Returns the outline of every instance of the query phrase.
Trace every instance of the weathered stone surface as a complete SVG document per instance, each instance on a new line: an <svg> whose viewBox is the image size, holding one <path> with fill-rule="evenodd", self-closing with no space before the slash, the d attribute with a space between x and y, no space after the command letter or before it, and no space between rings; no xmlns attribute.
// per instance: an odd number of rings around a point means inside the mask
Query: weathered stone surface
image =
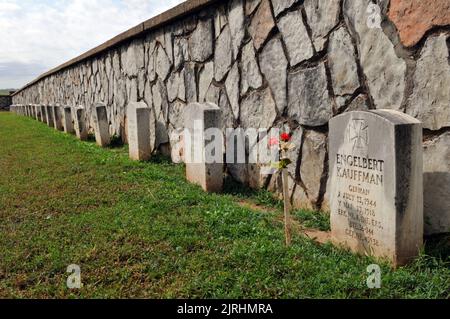
<svg viewBox="0 0 450 319"><path fill-rule="evenodd" d="M299 209L303 209L312 211L312 210L316 209L311 203L307 196L305 191L301 185L297 184L294 189L292 199L292 204L294 208Z"/></svg>
<svg viewBox="0 0 450 319"><path fill-rule="evenodd" d="M63 108L63 120L64 132L70 134L71 134L75 133L72 116L72 108L67 106Z"/></svg>
<svg viewBox="0 0 450 319"><path fill-rule="evenodd" d="M325 134L312 130L306 131L302 149L302 156L300 170L300 178L306 188L307 196L314 207L317 207L319 199L323 175L325 170L327 151L327 137Z"/></svg>
<svg viewBox="0 0 450 319"><path fill-rule="evenodd" d="M206 192L221 192L223 187L223 178L224 166L223 161L217 162L211 154L207 146L210 142L211 137L204 134L205 130L219 127L221 120L221 112L218 106L210 103L201 104L197 103L193 103L188 105L185 111L185 128L190 134L184 137L185 148L186 176L188 181L200 185ZM220 157L223 151L216 150ZM222 138L221 132L219 135L214 138Z"/></svg>
<svg viewBox="0 0 450 319"><path fill-rule="evenodd" d="M239 118L240 107L239 102L240 92L239 88L240 84L240 80L239 67L237 61L231 69L226 80L225 85L227 94L230 101L231 106L235 120Z"/></svg>
<svg viewBox="0 0 450 319"><path fill-rule="evenodd" d="M97 145L104 147L110 144L111 138L109 131L109 122L107 116L107 110L105 105L101 103L97 103L94 107L93 113L92 114L92 118Z"/></svg>
<svg viewBox="0 0 450 319"><path fill-rule="evenodd" d="M74 109L74 125L75 133L78 139L84 141L88 139L88 130L86 118L85 109L82 107L78 107Z"/></svg>
<svg viewBox="0 0 450 319"><path fill-rule="evenodd" d="M216 42L216 46L214 54L214 69L215 79L218 81L222 81L225 76L231 67L232 61L232 42L230 29L228 24L223 30Z"/></svg>
<svg viewBox="0 0 450 319"><path fill-rule="evenodd" d="M425 234L430 235L450 232L450 198L449 194L450 176L450 132L446 133L426 141L424 147L424 206L425 228Z"/></svg>
<svg viewBox="0 0 450 319"><path fill-rule="evenodd" d="M201 102L205 102L206 94L211 83L214 77L214 64L211 60L211 62L206 63L201 70L199 76L199 101Z"/></svg>
<svg viewBox="0 0 450 319"><path fill-rule="evenodd" d="M397 56L393 45L385 34L382 29L376 28L369 28L367 24L368 18L367 8L371 0L344 0L344 14L348 26L356 33L354 37L359 38L358 45L360 56L360 62L364 73L367 79L367 83L376 108L381 109L391 109L400 110L404 97L405 86L406 66L405 61Z"/></svg>
<svg viewBox="0 0 450 319"><path fill-rule="evenodd" d="M285 56L281 42L278 38L274 38L267 43L260 55L260 60L261 70L267 81L275 98L276 103L279 114L283 114L284 111L287 105L287 72L288 62Z"/></svg>
<svg viewBox="0 0 450 319"><path fill-rule="evenodd" d="M269 0L262 0L261 3L252 20L249 27L249 31L253 39L253 42L256 49L259 50L265 42L273 28L275 27L275 24Z"/></svg>
<svg viewBox="0 0 450 319"><path fill-rule="evenodd" d="M405 114L390 109L368 112L356 112L346 113L330 120L330 175L331 224L333 240L357 252L389 259L395 267L409 262L419 254L423 241L423 173L422 150L422 126L420 122Z"/></svg>
<svg viewBox="0 0 450 319"><path fill-rule="evenodd" d="M426 33L428 31L437 26L441 26L450 25L450 2L446 0L390 0L389 20L393 21L399 31L401 40L404 45L408 47L412 46L418 43Z"/></svg>
<svg viewBox="0 0 450 319"><path fill-rule="evenodd" d="M173 26L168 26L165 31L164 36L165 39L164 43L164 47L169 59L171 63L172 65L174 61L174 53L173 40L173 36L172 32Z"/></svg>
<svg viewBox="0 0 450 319"><path fill-rule="evenodd" d="M447 35L443 34L439 36L433 37L429 37L424 46L417 64L413 79L414 87L413 92L408 102L407 113L417 118L423 122L424 127L433 130L438 130L444 127L450 127L450 75L449 54L449 49L447 45Z"/></svg>
<svg viewBox="0 0 450 319"><path fill-rule="evenodd" d="M249 15L253 13L259 4L260 4L261 0L246 0L245 3L246 3L245 7L245 11L246 15Z"/></svg>
<svg viewBox="0 0 450 319"><path fill-rule="evenodd" d="M288 167L288 171L291 176L296 180L298 176L297 171L301 150L304 131L301 127L297 128L297 129L290 133L292 137L290 142L296 147L292 149L287 152L287 156L291 161L292 162ZM281 133L285 132L285 130L282 130Z"/></svg>
<svg viewBox="0 0 450 319"><path fill-rule="evenodd" d="M189 62L191 63L186 63L184 72L185 78L186 96L186 101L189 103L197 102L198 100L197 83L196 77L197 69L195 63Z"/></svg>
<svg viewBox="0 0 450 319"><path fill-rule="evenodd" d="M152 82L156 80L157 75L156 74L156 61L155 57L157 52L157 47L155 46L150 46L148 55L147 68L148 80ZM115 67L120 67L119 65ZM118 60L117 63L119 63ZM116 71L117 70L113 71L116 72ZM114 66L114 61L113 64Z"/></svg>
<svg viewBox="0 0 450 319"><path fill-rule="evenodd" d="M175 38L174 43L174 66L175 70L179 70L183 63L189 60L188 42L187 39L183 38Z"/></svg>
<svg viewBox="0 0 450 319"><path fill-rule="evenodd" d="M185 96L186 94L184 70L179 72L171 74L167 82L167 88L168 98L169 102L173 102L177 98L183 101L187 100Z"/></svg>
<svg viewBox="0 0 450 319"><path fill-rule="evenodd" d="M156 73L160 78L160 79L164 81L167 77L170 71L171 67L171 62L168 56L162 46L158 46L156 54L156 68L155 66Z"/></svg>
<svg viewBox="0 0 450 319"><path fill-rule="evenodd" d="M217 8L217 9L214 16L214 18L215 40L219 36L223 29L228 23L228 17L227 17L225 5L222 5Z"/></svg>
<svg viewBox="0 0 450 319"><path fill-rule="evenodd" d="M152 144L150 131L155 129L155 122L151 123L151 109L143 102L132 102L127 107L127 115L129 154L131 159L140 161L149 160L152 152ZM153 129L151 126L152 123Z"/></svg>
<svg viewBox="0 0 450 319"><path fill-rule="evenodd" d="M368 111L369 109L369 105L368 101L367 96L360 94L352 101L346 110L346 112L357 111Z"/></svg>
<svg viewBox="0 0 450 319"><path fill-rule="evenodd" d="M288 77L289 93L289 101L288 114L302 125L311 126L320 126L326 124L331 118L333 114L332 105L327 86L327 81L325 67L323 62L316 67L299 71L294 73L290 73Z"/></svg>
<svg viewBox="0 0 450 319"><path fill-rule="evenodd" d="M173 128L177 129L181 129L183 128L184 120L183 115L184 117L184 111L186 107L185 103L179 101L175 101L175 102L170 104L169 111L169 122Z"/></svg>
<svg viewBox="0 0 450 319"><path fill-rule="evenodd" d="M233 0L229 3L229 7L228 20L229 22L232 41L232 45L233 59L235 60L237 57L243 40L245 36L245 28L244 24L245 20L243 2L242 0Z"/></svg>
<svg viewBox="0 0 450 319"><path fill-rule="evenodd" d="M359 88L360 84L356 60L356 56L352 41L350 36L344 27L341 27L330 35L330 41L328 49L329 54L328 57L328 63L330 70L333 87L335 95L345 98L346 96L350 96Z"/></svg>
<svg viewBox="0 0 450 319"><path fill-rule="evenodd" d="M267 87L267 89L260 91L255 91L250 94L243 99L241 103L241 126L245 128L256 128L254 129L263 128L268 129L272 127L277 115L276 110L276 106L270 91Z"/></svg>
<svg viewBox="0 0 450 319"><path fill-rule="evenodd" d="M161 81L157 81L155 85L152 86L153 106L154 104L155 114L157 119L160 120L165 124L168 120L168 103L167 90L163 82Z"/></svg>
<svg viewBox="0 0 450 319"><path fill-rule="evenodd" d="M289 13L282 17L278 23L278 26L280 30L288 52L289 61L291 66L294 66L302 62L311 58L314 54L314 50L306 28L303 21L301 10L300 9Z"/></svg>
<svg viewBox="0 0 450 319"><path fill-rule="evenodd" d="M122 62L123 70L124 74L130 77L137 76L139 69L143 68L144 64L144 47L142 41L133 41L128 47L127 49L123 51L122 56ZM93 73L96 74L98 70L98 64L93 65ZM98 60L93 60L96 61Z"/></svg>
<svg viewBox="0 0 450 319"><path fill-rule="evenodd" d="M304 6L306 11L307 19L308 24L311 29L313 41L316 51L322 51L325 47L326 40L328 35L333 28L339 23L340 7L340 0L317 1L318 0L305 0Z"/></svg>
<svg viewBox="0 0 450 319"><path fill-rule="evenodd" d="M241 66L242 70L241 89L241 95L245 95L249 89L257 89L261 87L263 83L263 81L256 58L256 53L252 42L250 42L244 46L242 51Z"/></svg>
<svg viewBox="0 0 450 319"><path fill-rule="evenodd" d="M189 50L190 56L193 61L199 62L203 62L207 60L213 53L213 41L214 37L213 30L213 23L211 19L205 20L199 20L197 27L191 35L189 39Z"/></svg>
<svg viewBox="0 0 450 319"><path fill-rule="evenodd" d="M290 8L293 4L297 2L297 0L271 0L275 16L277 16L284 11Z"/></svg>

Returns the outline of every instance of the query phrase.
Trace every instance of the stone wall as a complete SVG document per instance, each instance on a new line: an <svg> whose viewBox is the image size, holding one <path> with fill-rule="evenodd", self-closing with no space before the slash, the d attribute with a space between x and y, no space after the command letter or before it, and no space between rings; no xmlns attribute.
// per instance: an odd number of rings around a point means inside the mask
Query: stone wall
<svg viewBox="0 0 450 319"><path fill-rule="evenodd" d="M107 103L110 132L126 139L126 105L133 101L145 101L152 109L158 121L157 140L160 146L170 146L169 134L183 125L182 111L189 102L206 100L217 104L223 111L223 127L282 127L290 130L298 149L290 154L294 164L290 169L292 200L297 207L327 210L328 150L328 121L336 115L353 110L382 109L396 109L411 115L422 121L424 126L425 174L425 210L442 219L433 222L437 229L427 229L428 233L450 231L450 76L449 53L450 31L450 2L446 0L379 0L376 7L370 0L232 0L228 1L188 1L189 12L177 8L170 13L179 15L164 24L163 15L143 24L142 30L133 29L130 35L83 56L41 77L14 95L14 103L84 105L89 116L95 102ZM236 180L254 187L263 187L281 193L278 177L261 178L255 165L228 166L228 171Z"/></svg>
<svg viewBox="0 0 450 319"><path fill-rule="evenodd" d="M8 95L9 96L4 96L0 95L0 111L3 111L8 110L12 103L12 97Z"/></svg>

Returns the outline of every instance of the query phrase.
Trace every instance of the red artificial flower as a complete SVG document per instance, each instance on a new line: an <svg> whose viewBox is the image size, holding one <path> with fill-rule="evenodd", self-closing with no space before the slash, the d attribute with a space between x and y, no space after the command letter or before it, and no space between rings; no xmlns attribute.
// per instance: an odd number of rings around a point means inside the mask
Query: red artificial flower
<svg viewBox="0 0 450 319"><path fill-rule="evenodd" d="M279 141L278 138L274 137L272 138L270 138L269 142L269 146L275 146L279 145Z"/></svg>
<svg viewBox="0 0 450 319"><path fill-rule="evenodd" d="M291 139L291 135L287 133L283 133L282 135L281 133L281 140L284 142L289 142Z"/></svg>

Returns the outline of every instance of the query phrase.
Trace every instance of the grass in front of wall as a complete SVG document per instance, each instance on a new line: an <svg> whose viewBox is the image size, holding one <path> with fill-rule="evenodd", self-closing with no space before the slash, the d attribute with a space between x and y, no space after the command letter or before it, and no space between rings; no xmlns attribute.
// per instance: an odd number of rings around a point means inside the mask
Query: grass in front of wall
<svg viewBox="0 0 450 319"><path fill-rule="evenodd" d="M450 279L449 238L439 239L429 243L420 257L411 265L395 271L382 263L382 289L369 289L366 284L368 266L376 261L370 258L357 256L328 245L321 245L296 235L290 248L285 247L278 209L266 212L255 211L237 204L244 195L230 192L222 195L204 193L201 189L184 181L184 168L159 157L147 163L134 162L128 159L126 147L101 149L92 142L81 142L31 119L4 112L0 117L0 297L29 298L110 298L116 297L169 298L319 298L450 298ZM70 290L66 287L67 267L74 263L81 267L82 290ZM265 193L249 192L247 196L253 200L276 205Z"/></svg>

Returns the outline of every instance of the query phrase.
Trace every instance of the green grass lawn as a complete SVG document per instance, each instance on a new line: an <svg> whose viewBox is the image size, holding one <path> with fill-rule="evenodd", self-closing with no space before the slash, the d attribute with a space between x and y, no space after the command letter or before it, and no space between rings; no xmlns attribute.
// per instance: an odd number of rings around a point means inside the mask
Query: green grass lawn
<svg viewBox="0 0 450 319"><path fill-rule="evenodd" d="M115 297L174 298L319 298L450 298L450 250L448 237L428 242L422 255L412 265L394 271L382 263L382 288L373 290L366 288L367 266L375 262L369 258L356 256L328 245L323 246L296 235L291 248L284 247L283 228L277 215L282 213L277 203L273 203L275 209L268 212L254 211L236 204L239 200L246 199L270 203L266 193L230 189L223 195L204 194L201 189L186 182L183 175L184 167L159 158L147 163L134 162L128 159L126 147L102 149L91 142L82 142L31 119L0 112L0 297L29 298L111 298ZM80 264L83 287L79 291L66 288L67 267L71 264ZM316 222L310 213L295 213L297 219L325 229L328 224L319 217Z"/></svg>

